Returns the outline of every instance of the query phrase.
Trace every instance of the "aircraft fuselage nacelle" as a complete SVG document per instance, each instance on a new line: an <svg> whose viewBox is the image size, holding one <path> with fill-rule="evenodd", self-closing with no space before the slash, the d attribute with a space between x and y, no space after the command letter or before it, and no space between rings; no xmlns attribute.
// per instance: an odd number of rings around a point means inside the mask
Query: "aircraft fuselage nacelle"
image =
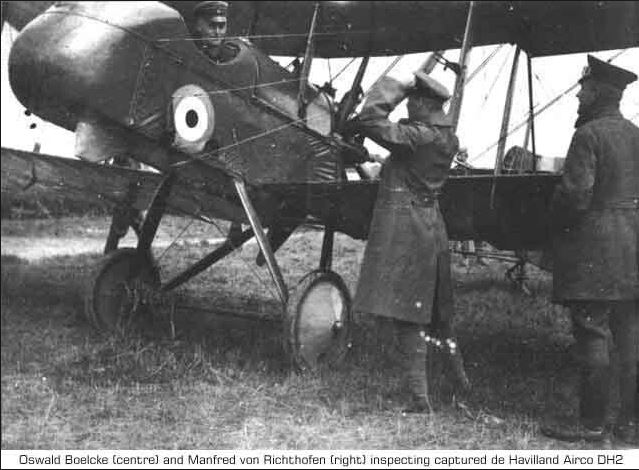
<svg viewBox="0 0 639 470"><path fill-rule="evenodd" d="M194 158L202 159L224 172L242 175L249 183L270 183L339 181L343 173L341 150L333 137L333 113L331 99L313 87L307 87L305 119L299 118L298 99L299 79L244 40L233 40L239 49L237 57L228 63L215 64L198 50L182 17L177 11L158 2L64 2L50 8L27 25L18 36L11 51L9 69L11 86L21 103L44 119L78 133L78 155L97 162L124 152L159 169L166 169L170 164Z"/></svg>

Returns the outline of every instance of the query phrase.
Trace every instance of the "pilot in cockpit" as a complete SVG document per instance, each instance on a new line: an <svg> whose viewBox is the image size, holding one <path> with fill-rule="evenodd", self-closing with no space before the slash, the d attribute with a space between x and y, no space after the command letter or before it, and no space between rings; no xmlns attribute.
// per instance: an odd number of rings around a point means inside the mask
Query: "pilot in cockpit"
<svg viewBox="0 0 639 470"><path fill-rule="evenodd" d="M229 41L225 40L227 32L227 17L228 3L224 1L204 1L197 4L194 9L194 22L193 31L194 35L197 39L196 44L208 57L212 61L217 64L228 62L235 58L239 52L239 46Z"/></svg>

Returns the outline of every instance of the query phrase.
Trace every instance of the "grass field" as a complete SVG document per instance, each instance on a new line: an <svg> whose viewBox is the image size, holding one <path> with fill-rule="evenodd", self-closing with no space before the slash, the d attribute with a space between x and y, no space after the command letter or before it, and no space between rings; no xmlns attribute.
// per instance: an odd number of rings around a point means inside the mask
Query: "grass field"
<svg viewBox="0 0 639 470"><path fill-rule="evenodd" d="M529 297L515 290L502 278L506 264L491 261L487 267L455 268L457 320L456 327L474 389L456 406L439 403L435 414L404 417L398 412L406 399L392 335L371 318L355 317L353 348L346 362L337 369L302 375L292 372L281 346L281 326L278 321L246 320L212 314L230 307L271 315L279 313L266 268L258 268L253 261L258 248L252 243L186 285L158 312L156 321L143 332L116 339L93 331L83 317L83 286L100 255L83 253L48 257L28 262L17 253L2 255L2 449L71 449L121 448L214 449L525 449L592 448L583 443L559 443L545 438L537 431L543 414L556 408L572 414L576 403L569 382L574 366L567 352L571 341L567 314L549 303L550 277L530 267ZM84 218L53 221L2 221L2 237L30 237L28 243L46 245L51 238L104 239L107 220ZM290 287L318 263L322 234L308 230L289 240L277 255ZM220 234L196 223L183 233L190 242L157 251L164 277L212 249L208 240ZM338 235L334 255L334 267L353 292L365 244ZM200 299L208 304L210 312L177 310L174 330L167 319L169 306L187 299ZM159 235L168 241L183 229L184 220L168 218Z"/></svg>

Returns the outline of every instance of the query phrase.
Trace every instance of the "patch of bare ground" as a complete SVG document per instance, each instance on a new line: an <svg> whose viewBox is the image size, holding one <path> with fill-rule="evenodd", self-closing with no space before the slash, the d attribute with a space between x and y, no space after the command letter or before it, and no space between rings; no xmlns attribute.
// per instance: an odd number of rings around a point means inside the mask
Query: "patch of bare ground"
<svg viewBox="0 0 639 470"><path fill-rule="evenodd" d="M502 276L506 265L491 261L487 267L455 268L457 329L474 389L455 406L439 402L433 415L402 417L399 412L405 399L394 340L387 327L370 318L355 316L352 352L341 367L300 375L292 372L282 346L282 326L277 320L280 312L266 269L255 267L255 245L246 247L198 277L159 304L152 318L145 319L138 331L117 338L95 332L83 318L83 285L99 255L62 256L28 262L17 256L2 256L1 326L2 342L2 449L77 449L109 448L222 449L284 448L288 449L512 449L589 448L585 443L560 443L541 437L537 427L549 401L570 413L575 403L568 379L574 369L567 352L571 341L566 313L549 304L550 277L531 268L530 297L512 289ZM289 240L276 255L290 287L318 263L322 234L309 230ZM364 244L339 235L336 240L334 268L354 290ZM163 278L177 273L179 268L197 260L213 246L186 245L157 250ZM230 311L244 315L249 319L214 314ZM177 224L166 236L175 236L182 228ZM205 307L198 309L182 308L188 302Z"/></svg>

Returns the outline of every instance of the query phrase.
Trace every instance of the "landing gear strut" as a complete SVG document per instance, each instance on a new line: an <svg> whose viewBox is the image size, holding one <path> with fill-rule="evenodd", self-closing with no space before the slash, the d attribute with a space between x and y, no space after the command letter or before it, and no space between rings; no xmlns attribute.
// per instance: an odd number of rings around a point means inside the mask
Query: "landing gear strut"
<svg viewBox="0 0 639 470"><path fill-rule="evenodd" d="M525 251L516 251L515 254L518 260L515 264L506 271L505 275L508 280L517 288L527 295L532 294L525 283L528 278L526 271L526 266L527 260Z"/></svg>
<svg viewBox="0 0 639 470"><path fill-rule="evenodd" d="M233 230L222 244L210 253L166 282L161 283L159 272L151 253L151 246L163 215L176 175L170 172L157 189L138 233L138 244L136 248L117 249L108 253L98 268L86 295L86 314L91 323L101 330L112 332L125 332L134 326L136 319L152 308L163 294L181 285L220 260L252 238L256 238L263 259L275 284L282 307L284 345L296 369L302 372L325 366L334 366L343 360L350 347L351 299L348 289L341 277L331 270L334 235L332 224L328 223L325 230L319 269L311 272L303 278L290 294L274 255L273 249L243 181L234 180L236 191L250 225L248 230ZM290 232L284 231L275 239L276 245L287 238Z"/></svg>
<svg viewBox="0 0 639 470"><path fill-rule="evenodd" d="M152 256L150 248L162 216L165 210L168 197L176 176L172 173L167 175L157 189L138 234L138 248L112 249L98 266L85 295L85 314L90 323L100 330L116 333L125 333L133 327L137 319L145 312L150 312L150 306L160 287L160 275Z"/></svg>

